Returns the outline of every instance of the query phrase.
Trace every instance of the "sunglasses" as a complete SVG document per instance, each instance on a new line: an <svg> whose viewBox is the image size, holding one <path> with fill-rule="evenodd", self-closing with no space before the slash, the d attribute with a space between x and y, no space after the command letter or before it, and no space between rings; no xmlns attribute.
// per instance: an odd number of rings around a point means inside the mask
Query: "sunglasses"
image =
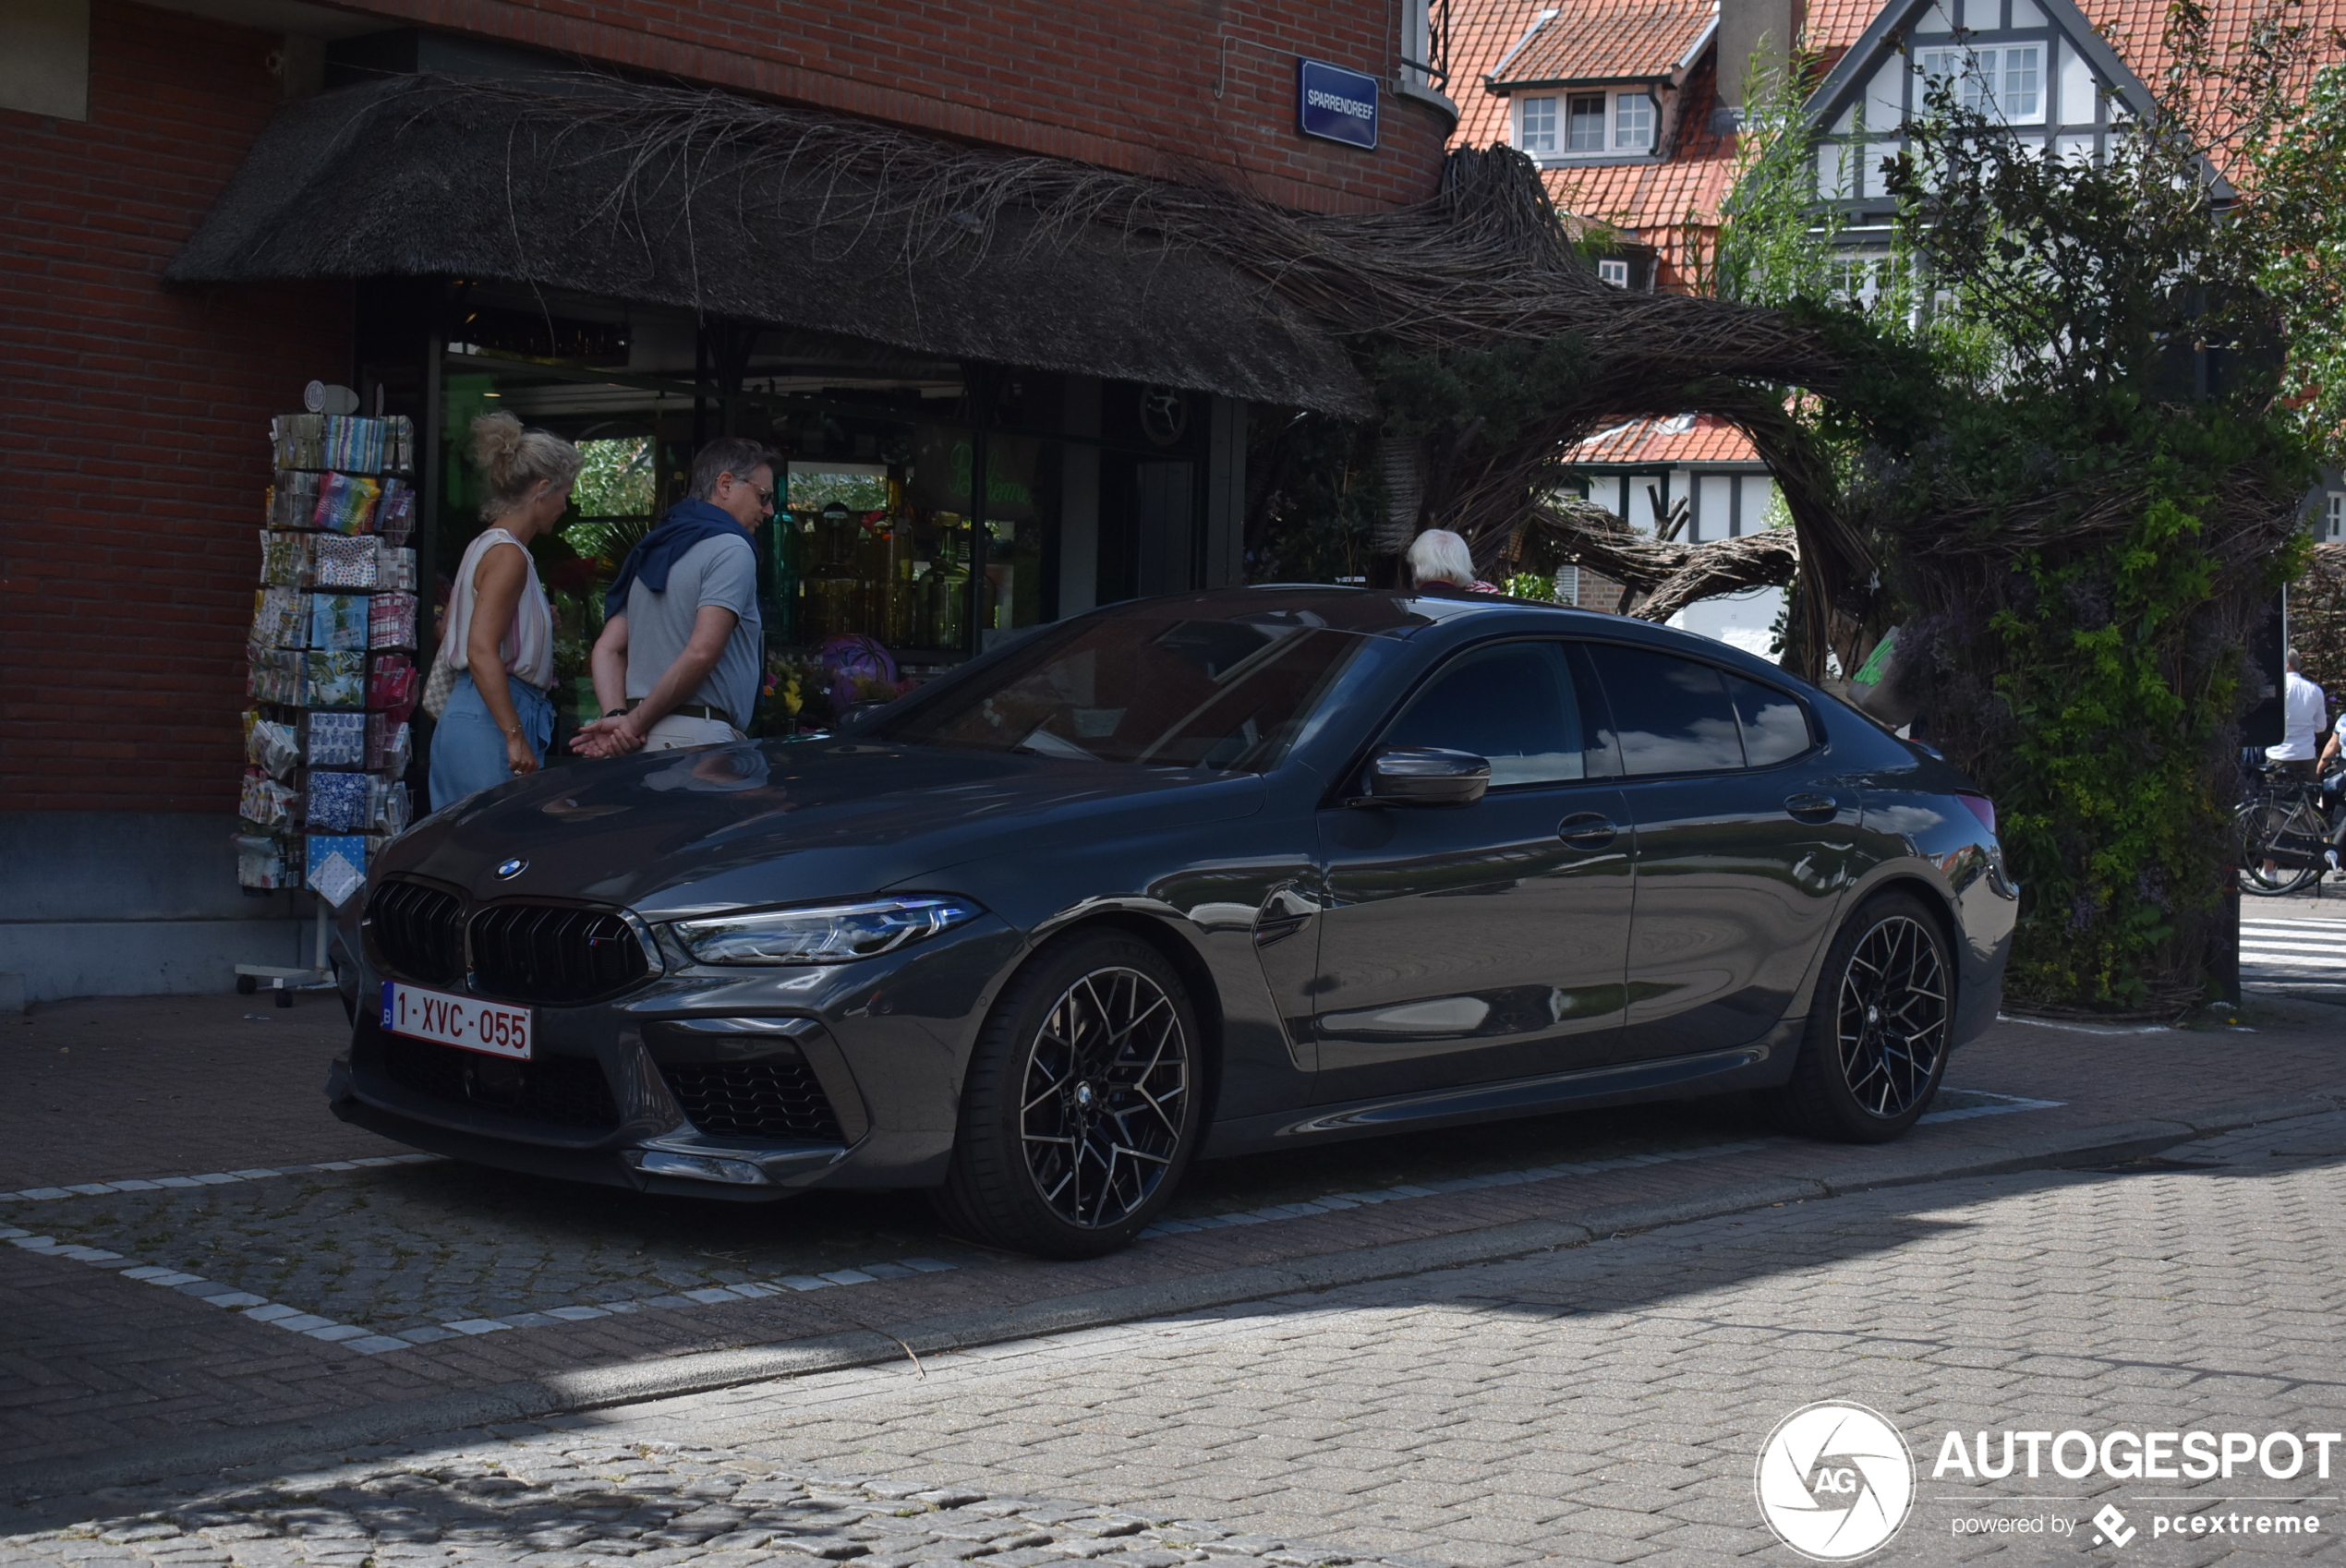
<svg viewBox="0 0 2346 1568"><path fill-rule="evenodd" d="M757 487L738 476L728 474L726 477L750 490L757 499L762 508L769 514L774 511L777 500L777 493L775 489Z"/></svg>

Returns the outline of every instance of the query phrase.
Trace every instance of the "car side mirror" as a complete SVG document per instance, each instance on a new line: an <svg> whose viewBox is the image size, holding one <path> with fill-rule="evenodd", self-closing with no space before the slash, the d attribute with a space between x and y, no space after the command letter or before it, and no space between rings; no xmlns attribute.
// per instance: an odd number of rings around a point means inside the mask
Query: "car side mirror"
<svg viewBox="0 0 2346 1568"><path fill-rule="evenodd" d="M838 712L832 729L837 732L851 732L876 718L890 705L883 701L870 701L849 705Z"/></svg>
<svg viewBox="0 0 2346 1568"><path fill-rule="evenodd" d="M1487 759L1470 754L1438 747L1389 748L1372 758L1365 770L1365 795L1352 803L1365 805L1377 804L1460 806L1475 803L1484 796L1490 783L1491 768Z"/></svg>

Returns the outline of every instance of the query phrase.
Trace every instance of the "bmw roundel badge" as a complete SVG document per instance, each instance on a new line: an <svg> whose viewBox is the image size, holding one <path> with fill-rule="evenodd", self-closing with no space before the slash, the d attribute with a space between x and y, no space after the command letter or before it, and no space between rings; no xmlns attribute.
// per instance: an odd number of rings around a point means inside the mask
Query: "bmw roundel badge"
<svg viewBox="0 0 2346 1568"><path fill-rule="evenodd" d="M501 879L509 879L518 874L526 868L528 862L525 860L516 858L505 861L495 869L495 875Z"/></svg>

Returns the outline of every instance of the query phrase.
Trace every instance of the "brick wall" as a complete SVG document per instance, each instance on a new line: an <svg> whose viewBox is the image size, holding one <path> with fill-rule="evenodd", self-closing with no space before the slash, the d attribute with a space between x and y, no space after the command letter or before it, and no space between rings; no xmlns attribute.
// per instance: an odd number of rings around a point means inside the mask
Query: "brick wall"
<svg viewBox="0 0 2346 1568"><path fill-rule="evenodd" d="M235 805L244 660L269 415L294 406L308 379L347 380L351 350L350 289L339 284L164 290L158 276L219 193L281 98L266 61L279 40L259 31L115 0L95 0L88 124L0 115L0 415L9 438L0 444L0 810L228 811ZM890 120L933 132L1162 176L1197 171L1314 211L1359 210L1421 199L1434 188L1445 125L1425 105L1386 94L1383 148L1372 153L1304 139L1294 129L1293 56L1306 54L1392 79L1398 1L999 0L986 6L896 0L352 0L395 24L443 28Z"/></svg>
<svg viewBox="0 0 2346 1568"><path fill-rule="evenodd" d="M306 380L346 378L350 354L347 285L166 292L157 277L214 199L279 99L264 61L278 41L259 32L113 0L96 0L89 123L0 113L0 810L234 810L240 751L244 629L249 619L270 414L296 406Z"/></svg>
<svg viewBox="0 0 2346 1568"><path fill-rule="evenodd" d="M1423 199L1433 191L1448 123L1422 103L1385 93L1381 147L1372 153L1304 139L1295 129L1294 57L1306 54L1391 81L1397 72L1398 0L345 0L348 5L409 24L443 29L728 86L977 140L1156 175L1200 168L1292 206L1342 211Z"/></svg>

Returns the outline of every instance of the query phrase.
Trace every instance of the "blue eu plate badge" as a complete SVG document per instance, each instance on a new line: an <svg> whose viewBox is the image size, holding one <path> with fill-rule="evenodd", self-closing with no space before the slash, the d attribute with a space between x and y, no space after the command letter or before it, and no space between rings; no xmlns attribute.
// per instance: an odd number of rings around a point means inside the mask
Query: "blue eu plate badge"
<svg viewBox="0 0 2346 1568"><path fill-rule="evenodd" d="M1378 82L1372 77L1319 61L1298 59L1298 126L1304 134L1373 151L1378 144Z"/></svg>

